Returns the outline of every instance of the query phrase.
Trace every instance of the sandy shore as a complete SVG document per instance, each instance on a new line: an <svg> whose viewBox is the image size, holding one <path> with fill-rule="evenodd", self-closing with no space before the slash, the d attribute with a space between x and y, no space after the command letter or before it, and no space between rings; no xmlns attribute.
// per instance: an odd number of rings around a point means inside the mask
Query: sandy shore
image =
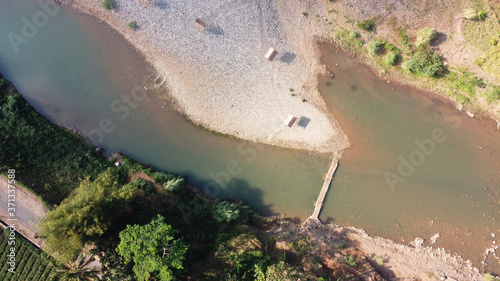
<svg viewBox="0 0 500 281"><path fill-rule="evenodd" d="M287 147L314 150L321 152L340 152L348 146L348 140L338 124L328 112L325 104L317 90L317 76L325 71L318 63L318 49L315 44L314 36L325 34L324 27L302 14L306 4L289 5L284 1L241 1L237 0L215 1L172 1L152 0L151 5L146 6L137 1L115 0L115 9L108 11L102 8L99 0L59 0L79 10L96 16L124 35L167 80L168 90L175 99L179 110L194 122L214 131L248 140ZM264 55L271 46L279 52L273 61L266 60ZM208 24L204 32L198 31L193 24L198 17ZM283 122L289 114L299 118L290 129ZM134 19L139 27L136 31L130 30L126 24ZM317 10L323 8L322 4L318 4Z"/></svg>

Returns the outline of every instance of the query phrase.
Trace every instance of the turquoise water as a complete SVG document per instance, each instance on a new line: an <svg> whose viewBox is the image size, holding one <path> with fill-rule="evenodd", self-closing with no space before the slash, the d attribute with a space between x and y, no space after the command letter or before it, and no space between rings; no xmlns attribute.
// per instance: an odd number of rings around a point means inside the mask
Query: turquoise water
<svg viewBox="0 0 500 281"><path fill-rule="evenodd" d="M240 198L264 214L284 213L288 216L303 219L310 215L331 158L326 155L261 145L211 133L194 125L173 109L166 90L154 86L157 77L141 56L128 45L123 38L95 19L64 9L39 26L34 35L19 44L17 54L8 37L11 32L21 36L25 18L30 22L36 16L43 20L39 3L31 0L15 1L0 0L0 70L38 111L55 123L87 134L92 142L109 152L120 151L152 166L187 176L190 182L209 195L222 197L227 196ZM407 242L419 236L427 239L438 232L441 236L436 245L464 255L478 264L486 247L492 246L491 232L499 236L500 172L500 134L491 121L473 119L457 111L450 105L408 88L381 81L369 70L343 54L332 49L324 58L336 75L334 79L321 79L320 86L329 108L350 138L352 145L345 153L326 199L321 220L364 228L371 234ZM391 185L386 180L386 174L399 175L398 168L402 159L409 161L411 155L422 164L415 165L413 172ZM431 139L436 129L448 138L436 144L431 153L425 154L415 142Z"/></svg>
<svg viewBox="0 0 500 281"><path fill-rule="evenodd" d="M28 43L20 45L17 55L8 40L0 39L0 70L38 111L55 123L75 129L90 136L92 142L110 152L119 151L152 166L187 176L189 181L210 195L222 197L228 196L241 199L265 214L283 213L289 216L304 219L312 213L314 201L321 187L323 174L328 170L329 156L250 143L211 133L194 125L172 108L163 88L155 88L156 77L153 70L145 63L143 58L128 45L123 38L106 26L90 17L76 14L72 10L62 9L57 15L49 18L47 22ZM37 1L10 1L0 0L0 38L6 38L10 31L21 35L23 24L22 17L29 19L42 10Z"/></svg>

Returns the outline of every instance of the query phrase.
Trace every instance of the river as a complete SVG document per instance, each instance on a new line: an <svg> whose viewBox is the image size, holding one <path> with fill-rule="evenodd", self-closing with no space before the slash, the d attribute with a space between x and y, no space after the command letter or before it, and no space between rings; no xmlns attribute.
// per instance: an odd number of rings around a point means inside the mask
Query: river
<svg viewBox="0 0 500 281"><path fill-rule="evenodd" d="M53 13L32 0L14 1L0 0L0 72L12 82L35 109L56 124L73 128L89 136L89 140L109 153L120 151L146 164L186 176L190 182L210 196L239 198L266 215L280 213L303 221L311 212L332 156L247 142L209 132L193 124L178 112L164 87L155 87L161 80L143 58L118 34L98 20L65 8ZM320 89L332 114L337 118L353 144L344 154L325 202L321 220L363 228L373 235L378 235L407 243L418 236L426 239L426 245L430 245L430 237L439 232L440 236L435 245L463 255L479 266L485 249L497 239L492 234L500 235L498 220L500 216L500 133L493 122L470 118L445 102L407 87L380 80L372 71L334 48L324 46L324 61L335 74L335 78L321 78ZM499 271L499 262L491 256L489 270Z"/></svg>

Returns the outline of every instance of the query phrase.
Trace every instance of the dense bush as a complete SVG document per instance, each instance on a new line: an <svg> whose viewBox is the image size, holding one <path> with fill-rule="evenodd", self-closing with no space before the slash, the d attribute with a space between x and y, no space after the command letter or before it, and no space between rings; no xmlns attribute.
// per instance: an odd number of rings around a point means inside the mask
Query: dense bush
<svg viewBox="0 0 500 281"><path fill-rule="evenodd" d="M435 37L437 32L436 31L434 28L425 27L423 28L417 32L417 39L416 46L419 46L423 44L429 44Z"/></svg>
<svg viewBox="0 0 500 281"><path fill-rule="evenodd" d="M421 45L417 50L408 60L403 63L402 67L407 71L419 76L436 77L440 75L445 71L444 66L441 60L437 54L429 51L426 45Z"/></svg>
<svg viewBox="0 0 500 281"><path fill-rule="evenodd" d="M398 60L398 54L395 52L392 51L388 53L385 60L387 64L392 65L396 65Z"/></svg>
<svg viewBox="0 0 500 281"><path fill-rule="evenodd" d="M64 262L68 262L74 260L86 243L94 242L110 228L115 223L115 219L128 208L130 203L135 195L135 189L131 184L127 185L123 185L118 180L116 169L111 168L99 175L95 181L84 180L71 196L67 198L55 209L50 211L44 219L40 222L41 233L45 240L46 244L45 249L50 252L55 254L58 259Z"/></svg>
<svg viewBox="0 0 500 281"><path fill-rule="evenodd" d="M369 19L362 21L357 23L357 27L363 30L369 31L373 30L373 29L375 26L373 21Z"/></svg>
<svg viewBox="0 0 500 281"><path fill-rule="evenodd" d="M371 55L375 55L379 53L381 49L382 45L381 42L374 40L373 40L367 45L367 49L368 51Z"/></svg>
<svg viewBox="0 0 500 281"><path fill-rule="evenodd" d="M94 148L78 136L63 128L57 127L38 114L33 109L15 90L11 85L5 82L0 91L0 174L9 169L15 169L17 178L36 194L40 196L46 203L57 204L78 186L79 182L88 176L95 177L110 165L103 157L96 153Z"/></svg>

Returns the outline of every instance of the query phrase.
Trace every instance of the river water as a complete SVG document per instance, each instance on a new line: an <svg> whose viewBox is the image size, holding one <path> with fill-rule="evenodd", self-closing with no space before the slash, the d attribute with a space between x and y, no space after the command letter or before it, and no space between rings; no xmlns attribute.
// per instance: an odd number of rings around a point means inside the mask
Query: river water
<svg viewBox="0 0 500 281"><path fill-rule="evenodd" d="M14 1L0 0L0 70L36 109L54 123L73 128L89 136L89 140L109 152L119 151L151 166L181 174L208 195L239 198L266 215L280 213L303 220L311 213L332 156L256 144L209 132L194 125L175 110L164 87L154 87L161 82L144 59L115 32L97 20L65 8L57 12L45 11L35 0ZM335 74L335 78L321 78L320 88L329 108L348 135L353 146L344 153L321 215L322 220L363 228L371 233L407 243L419 235L429 244L430 237L437 233L441 236L435 245L471 258L479 267L484 251L500 234L498 220L500 216L500 133L491 121L473 119L457 111L451 105L412 89L379 80L373 72L345 54L325 45L323 60ZM491 256L489 270L500 271L498 260Z"/></svg>

